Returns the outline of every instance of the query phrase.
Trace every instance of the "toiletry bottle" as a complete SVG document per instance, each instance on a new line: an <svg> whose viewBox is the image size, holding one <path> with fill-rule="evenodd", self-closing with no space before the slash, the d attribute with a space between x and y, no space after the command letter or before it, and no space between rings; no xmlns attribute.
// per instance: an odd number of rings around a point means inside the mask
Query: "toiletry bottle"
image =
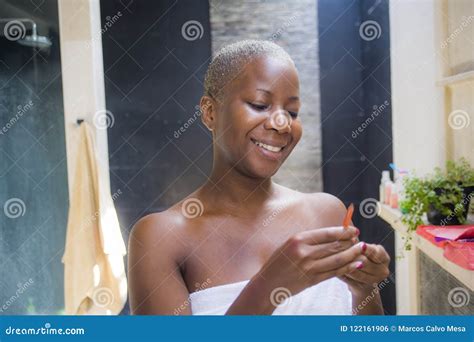
<svg viewBox="0 0 474 342"><path fill-rule="evenodd" d="M398 188L397 184L400 181L398 180L397 179L397 183L393 183L392 184L389 204L391 208L398 209Z"/></svg>
<svg viewBox="0 0 474 342"><path fill-rule="evenodd" d="M389 205L390 203L391 192L393 184L394 183L390 180L389 180L384 183L385 184L384 191L384 195L385 199L384 200L384 204L385 204Z"/></svg>
<svg viewBox="0 0 474 342"><path fill-rule="evenodd" d="M379 187L379 201L382 203L386 202L385 201L385 183L388 181L390 181L390 173L388 170L384 170L383 172L382 170L382 176L381 181Z"/></svg>

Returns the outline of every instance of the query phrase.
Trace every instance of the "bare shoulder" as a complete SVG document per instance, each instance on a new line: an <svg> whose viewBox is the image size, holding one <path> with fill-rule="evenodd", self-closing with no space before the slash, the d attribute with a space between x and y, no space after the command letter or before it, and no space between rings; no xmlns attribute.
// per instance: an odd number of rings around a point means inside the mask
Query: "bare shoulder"
<svg viewBox="0 0 474 342"><path fill-rule="evenodd" d="M316 193L311 193L305 194L307 206L309 207L309 210L319 214L325 225L340 225L343 220L347 210L343 202L337 197L331 194L323 192L318 192Z"/></svg>
<svg viewBox="0 0 474 342"><path fill-rule="evenodd" d="M346 213L346 207L342 201L337 197L331 194L323 192L309 193L304 193L290 189L285 187L281 187L285 193L285 197L292 197L302 211L302 214L312 216L317 217L323 226L335 225L340 225Z"/></svg>
<svg viewBox="0 0 474 342"><path fill-rule="evenodd" d="M345 213L346 207L342 201L337 197L331 194L323 192L318 192L314 193L310 193L304 194L309 204L314 206L321 207L325 210Z"/></svg>
<svg viewBox="0 0 474 342"><path fill-rule="evenodd" d="M185 253L186 242L186 237L183 230L184 222L183 218L173 207L165 211L146 215L136 222L130 234L129 241L129 248L130 252L136 252L153 255L158 253L162 256L165 252L170 257L178 261Z"/></svg>
<svg viewBox="0 0 474 342"><path fill-rule="evenodd" d="M172 208L163 212L150 214L137 221L133 228L129 239L128 262L128 272L130 307L133 314L164 314L169 315L186 300L189 295L183 276L183 261L189 248L182 232L182 216ZM186 306L180 314L190 314L190 308Z"/></svg>

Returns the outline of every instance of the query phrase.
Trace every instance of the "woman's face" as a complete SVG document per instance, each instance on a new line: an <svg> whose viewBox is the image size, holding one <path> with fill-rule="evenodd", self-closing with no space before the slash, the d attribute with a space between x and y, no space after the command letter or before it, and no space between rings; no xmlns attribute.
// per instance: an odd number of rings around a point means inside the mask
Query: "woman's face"
<svg viewBox="0 0 474 342"><path fill-rule="evenodd" d="M221 101L216 104L215 130L215 146L218 159L224 159L242 172L252 177L265 178L272 176L286 159L302 136L301 122L298 116L300 107L298 74L293 64L288 61L265 56L257 59L247 65L238 77L231 82L225 89Z"/></svg>

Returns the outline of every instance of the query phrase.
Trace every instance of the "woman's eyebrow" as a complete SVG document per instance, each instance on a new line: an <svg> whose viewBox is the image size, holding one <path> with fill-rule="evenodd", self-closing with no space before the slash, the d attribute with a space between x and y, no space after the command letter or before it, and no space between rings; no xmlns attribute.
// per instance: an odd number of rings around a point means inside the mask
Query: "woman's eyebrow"
<svg viewBox="0 0 474 342"><path fill-rule="evenodd" d="M255 90L264 92L270 95L272 95L272 92L268 90L260 88L258 88Z"/></svg>
<svg viewBox="0 0 474 342"><path fill-rule="evenodd" d="M272 92L268 90L260 88L258 88L255 90L260 91L267 93L268 95L272 95ZM298 96L291 96L287 98L290 100L293 101L298 101L300 100Z"/></svg>

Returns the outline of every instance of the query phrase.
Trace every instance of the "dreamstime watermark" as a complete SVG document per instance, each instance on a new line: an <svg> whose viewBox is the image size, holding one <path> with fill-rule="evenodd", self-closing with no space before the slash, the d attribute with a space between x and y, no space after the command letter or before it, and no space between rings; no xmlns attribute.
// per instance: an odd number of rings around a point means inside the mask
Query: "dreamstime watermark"
<svg viewBox="0 0 474 342"><path fill-rule="evenodd" d="M288 27L290 27L299 16L301 15L297 14L291 17L282 24L272 35L268 40L273 42L279 38L283 33L287 31Z"/></svg>
<svg viewBox="0 0 474 342"><path fill-rule="evenodd" d="M121 11L117 11L117 13L111 16L106 16L105 18L106 20L101 29L100 33L103 34L107 32L122 16L123 14L122 15Z"/></svg>
<svg viewBox="0 0 474 342"><path fill-rule="evenodd" d="M372 198L366 198L361 202L359 207L359 211L362 217L370 219L376 216L380 213L381 209L381 207L379 203L376 199Z"/></svg>
<svg viewBox="0 0 474 342"><path fill-rule="evenodd" d="M89 217L85 220L86 221L81 222L81 226L80 230L83 229L84 229L94 222L98 219L101 213L99 210L97 210ZM121 189L119 189L111 195L112 200L114 201L119 198L122 193Z"/></svg>
<svg viewBox="0 0 474 342"><path fill-rule="evenodd" d="M111 195L112 200L115 201L122 193L121 189L119 189Z"/></svg>
<svg viewBox="0 0 474 342"><path fill-rule="evenodd" d="M8 335L85 335L85 328L53 328L50 323L44 323L44 327L34 328L27 328L23 327L21 328L17 328L10 326L5 329L5 334Z"/></svg>
<svg viewBox="0 0 474 342"><path fill-rule="evenodd" d="M21 21L17 20L10 20L4 27L4 35L8 40L12 41L16 41L22 39L24 39L26 34L26 28L24 24Z"/></svg>
<svg viewBox="0 0 474 342"><path fill-rule="evenodd" d="M463 196L463 200L459 203L455 204L454 211L450 213L447 217L441 220L440 225L441 226L449 225L448 224L460 211L464 211L464 207L469 203L474 196L474 193L470 193L469 195L465 196ZM469 208L465 209L469 211Z"/></svg>
<svg viewBox="0 0 474 342"><path fill-rule="evenodd" d="M96 128L100 130L105 130L105 129L113 127L115 120L113 113L107 110L100 110L95 113L95 114L93 118L93 123Z"/></svg>
<svg viewBox="0 0 474 342"><path fill-rule="evenodd" d="M354 130L353 130L351 135L353 139L356 139L372 122L390 106L390 102L386 99L382 104L378 105L374 105L373 108L372 113L367 117L365 121Z"/></svg>
<svg viewBox="0 0 474 342"><path fill-rule="evenodd" d="M280 204L262 221L262 225L265 227L269 226L272 221L285 209L285 204L287 203L284 203Z"/></svg>
<svg viewBox="0 0 474 342"><path fill-rule="evenodd" d="M384 287L390 283L389 279L387 278L377 284L377 286L372 290L370 294L365 297L357 306L357 307L352 310L352 315L356 315L372 301L380 292Z"/></svg>
<svg viewBox="0 0 474 342"><path fill-rule="evenodd" d="M94 290L92 296L93 303L97 306L103 308L107 307L112 304L114 303L115 299L113 292L109 288L105 287L100 287L95 289Z"/></svg>
<svg viewBox="0 0 474 342"><path fill-rule="evenodd" d="M91 40L88 40L84 41L84 47L85 49L80 49L83 51L87 51L86 49L90 49L94 44L94 43L98 43L102 36L104 34L116 23L118 22L123 15L122 11L118 11L113 15L109 15L105 17L106 21L104 23L101 27L100 31L94 31L94 35Z"/></svg>
<svg viewBox="0 0 474 342"><path fill-rule="evenodd" d="M270 301L273 306L278 307L283 307L288 305L291 304L292 296L291 292L288 288L282 287L278 287L274 289L273 289L270 295Z"/></svg>
<svg viewBox="0 0 474 342"><path fill-rule="evenodd" d="M474 16L472 15L471 15L467 17L463 16L461 24L441 43L440 47L443 49L447 47L466 27L474 21Z"/></svg>
<svg viewBox="0 0 474 342"><path fill-rule="evenodd" d="M26 206L23 200L22 200L18 198L9 198L4 204L4 212L7 217L13 219L17 218L21 216L24 216L26 212Z"/></svg>
<svg viewBox="0 0 474 342"><path fill-rule="evenodd" d="M288 113L287 111L279 110L277 110L270 115L270 120L272 124L276 129L280 130L289 127L291 127L292 122L292 118L291 117Z"/></svg>
<svg viewBox="0 0 474 342"><path fill-rule="evenodd" d="M174 132L173 137L177 139L183 134L184 134L189 127L191 127L196 120L201 117L202 113L201 107L198 105L196 105L194 114L181 126L176 130Z"/></svg>
<svg viewBox="0 0 474 342"><path fill-rule="evenodd" d="M183 216L190 219L195 218L202 215L204 208L203 204L199 199L195 198L188 198L182 203L182 207L181 209Z"/></svg>
<svg viewBox="0 0 474 342"><path fill-rule="evenodd" d="M454 110L449 114L448 119L448 123L451 128L455 130L459 130L468 127L470 124L470 119L469 115L466 111L462 110Z"/></svg>
<svg viewBox="0 0 474 342"><path fill-rule="evenodd" d="M192 305L192 300L189 298L188 298L180 305L174 310L174 315L178 315L184 311L185 309L191 305ZM200 291L209 287L209 286L212 282L210 278L208 278L201 284L197 283L195 284L196 292Z"/></svg>
<svg viewBox="0 0 474 342"><path fill-rule="evenodd" d="M10 296L0 308L0 313L2 313L7 310L31 285L33 285L34 282L32 278L30 278L24 283L18 283L17 286L17 290L16 290L14 295Z"/></svg>
<svg viewBox="0 0 474 342"><path fill-rule="evenodd" d="M366 41L371 41L380 38L382 30L378 22L372 20L363 21L359 28L359 34L362 39Z"/></svg>
<svg viewBox="0 0 474 342"><path fill-rule="evenodd" d="M457 308L465 306L469 304L470 300L470 295L468 290L462 287L457 287L452 289L451 289L448 294L448 301L451 306L455 308Z"/></svg>
<svg viewBox="0 0 474 342"><path fill-rule="evenodd" d="M199 21L195 20L189 20L183 24L181 29L181 33L184 39L188 41L194 41L202 38L204 31L202 24Z"/></svg>
<svg viewBox="0 0 474 342"><path fill-rule="evenodd" d="M13 117L0 129L0 135L3 135L8 132L8 130L14 126L20 118L28 112L34 105L34 103L30 100L29 102L24 105L20 105L17 107L17 111Z"/></svg>

